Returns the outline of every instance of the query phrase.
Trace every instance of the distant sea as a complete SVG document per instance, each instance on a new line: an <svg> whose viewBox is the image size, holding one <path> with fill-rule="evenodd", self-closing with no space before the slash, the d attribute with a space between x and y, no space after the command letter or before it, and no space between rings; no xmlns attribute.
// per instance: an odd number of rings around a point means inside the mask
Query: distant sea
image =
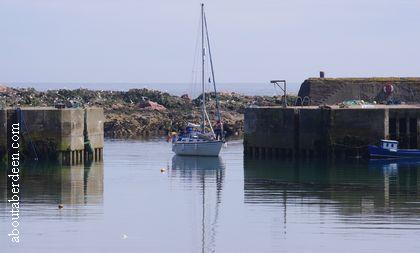
<svg viewBox="0 0 420 253"><path fill-rule="evenodd" d="M136 88L145 88L158 90L170 93L171 94L179 96L186 93L192 96L198 95L200 91L199 85L186 84L180 83L153 83L149 84L143 83L44 83L40 82L40 83L15 82L13 83L3 83L6 85L18 88L34 88L41 91L60 89L74 89L83 88L95 90L106 90L125 91ZM223 92L234 92L246 95L265 95L272 96L282 93L279 88L275 88L267 81L266 83L221 83L217 84L218 91ZM292 83L292 82L287 85L288 93L293 94L297 94L300 84L296 82ZM212 87L207 87L206 90L211 91Z"/></svg>

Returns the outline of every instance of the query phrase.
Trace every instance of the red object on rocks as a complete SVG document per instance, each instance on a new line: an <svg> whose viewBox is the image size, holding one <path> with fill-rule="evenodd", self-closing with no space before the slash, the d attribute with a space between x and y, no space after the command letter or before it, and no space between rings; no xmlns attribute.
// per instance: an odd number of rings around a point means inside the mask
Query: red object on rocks
<svg viewBox="0 0 420 253"><path fill-rule="evenodd" d="M391 95L394 90L394 88L392 84L390 83L389 83L385 85L383 89L384 93L389 96L390 95Z"/></svg>

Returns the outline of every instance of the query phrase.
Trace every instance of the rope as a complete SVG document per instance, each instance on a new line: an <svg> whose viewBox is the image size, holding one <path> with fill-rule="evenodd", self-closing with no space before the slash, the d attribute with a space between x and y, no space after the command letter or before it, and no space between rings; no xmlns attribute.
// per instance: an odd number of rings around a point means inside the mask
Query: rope
<svg viewBox="0 0 420 253"><path fill-rule="evenodd" d="M199 33L201 26L201 21L198 22L198 23L196 35L195 45L193 61L192 72L191 82L190 87L191 97L194 97L196 94L196 85L198 81L197 78L198 78L197 71L198 73L197 66L197 60L199 51L200 33Z"/></svg>
<svg viewBox="0 0 420 253"><path fill-rule="evenodd" d="M370 145L355 146L348 145L336 143L333 143L330 145L338 147L351 148L357 148L355 149L365 148L369 146Z"/></svg>

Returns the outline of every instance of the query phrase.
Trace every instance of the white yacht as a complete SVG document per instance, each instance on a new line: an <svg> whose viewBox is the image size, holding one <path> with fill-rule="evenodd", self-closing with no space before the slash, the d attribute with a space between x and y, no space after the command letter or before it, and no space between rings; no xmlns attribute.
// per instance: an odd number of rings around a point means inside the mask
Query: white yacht
<svg viewBox="0 0 420 253"><path fill-rule="evenodd" d="M185 135L181 135L177 140L173 142L172 147L172 151L179 155L205 156L218 156L223 145L223 141L214 139L214 135L203 134L203 133L197 131L193 131Z"/></svg>
<svg viewBox="0 0 420 253"><path fill-rule="evenodd" d="M204 8L204 4L201 4L201 73L202 99L201 108L201 124L199 125L189 123L187 129L187 133L180 135L177 139L172 141L172 151L179 155L202 156L218 156L223 145L224 141L223 127L221 119L220 107L218 97L214 75L214 70L211 55L210 44L207 27L207 23ZM205 76L205 60L206 52L208 52L211 74L211 78L214 90L216 101L216 115L219 126L217 137L216 135L206 109Z"/></svg>

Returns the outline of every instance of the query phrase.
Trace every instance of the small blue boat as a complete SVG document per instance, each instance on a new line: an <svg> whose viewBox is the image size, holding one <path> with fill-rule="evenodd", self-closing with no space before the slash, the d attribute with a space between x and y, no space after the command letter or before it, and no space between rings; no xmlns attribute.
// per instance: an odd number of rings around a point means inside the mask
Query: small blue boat
<svg viewBox="0 0 420 253"><path fill-rule="evenodd" d="M381 140L381 142L380 147L373 145L368 146L368 149L370 157L375 158L412 158L419 157L420 159L420 149L398 149L398 141L392 140Z"/></svg>

